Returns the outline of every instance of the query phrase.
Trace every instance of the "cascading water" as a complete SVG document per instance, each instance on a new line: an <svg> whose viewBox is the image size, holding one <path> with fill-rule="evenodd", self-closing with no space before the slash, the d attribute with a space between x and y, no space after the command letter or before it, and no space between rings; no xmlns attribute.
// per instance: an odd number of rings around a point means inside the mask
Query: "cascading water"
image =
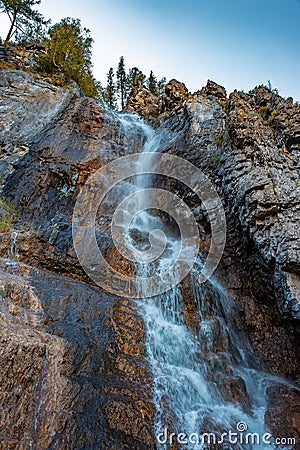
<svg viewBox="0 0 300 450"><path fill-rule="evenodd" d="M79 260L89 275L100 285L112 293L138 299L136 303L146 325L147 353L152 369L154 385L154 398L157 412L155 429L158 448L212 449L253 450L262 448L275 449L272 441L262 442L267 431L264 424L264 415L266 408L266 389L272 384L288 382L263 372L245 338L241 338L235 329L232 319L233 311L231 298L215 277L202 277L211 253L215 262L217 253L211 251L214 241L222 242L222 231L215 227L214 220L222 206L216 199L213 186L195 172L192 165L179 164L179 170L174 172L172 164L176 157L169 159L162 153L179 137L163 128L155 130L137 116L129 113L119 114L109 111L120 124L120 139L126 155L110 163L93 176L83 189L74 209L73 220L73 240ZM188 186L190 178L198 196L197 186L201 185L204 197L203 204L210 220L211 230L211 244L209 254L204 262L192 253L195 229L189 223L195 221L193 214L176 215L182 204L177 197L166 197L161 201L165 191L159 188L162 173ZM99 212L99 196L104 208L112 217L111 232L115 245L121 254L134 263L135 275L128 277L118 273L104 262L99 250L95 232L96 217L104 217ZM197 318L197 331L190 326L187 307ZM181 268L187 266L188 270L183 277L179 277ZM188 232L180 224L176 227L178 217L183 220ZM183 291L180 281L187 282L187 273L189 280ZM175 207L166 204L175 198ZM170 211L172 219L166 219L165 213ZM162 161L163 169L157 169L157 163ZM204 441L204 433L211 433ZM190 301L186 302L187 291ZM182 170L188 176L182 177Z"/></svg>
<svg viewBox="0 0 300 450"><path fill-rule="evenodd" d="M176 442L176 438L170 437L173 432L177 437L183 432L181 448L190 449L221 448L225 447L209 447L206 443L221 443L223 431L239 433L235 444L227 445L227 449L241 449L276 448L272 445L267 445L260 441L267 431L264 424L264 415L266 407L266 388L279 379L261 371L249 345L237 335L231 322L232 308L232 301L225 288L212 276L204 285L197 282L203 264L198 260L190 275L190 283L195 308L199 316L199 329L196 336L186 324L184 312L185 304L181 287L177 286L163 294L149 298L146 284L141 286L140 299L137 304L146 325L148 358L151 364L154 382L154 397L157 410L156 424L157 448L172 448L171 441ZM138 208L143 212L136 215L132 221L130 227L139 230L139 236L149 236L151 228L162 229L170 246L166 256L162 255L156 263L137 263L137 276L146 278L153 269L158 273L168 267L173 253L175 253L180 239L168 234L168 230L160 218L147 209L147 193L142 191L152 186L153 178L148 175L142 175L127 184L128 192L141 191ZM173 137L153 129L139 118L131 114L123 114L118 116L129 143L137 135L143 142L141 152L161 152L167 140ZM147 158L142 160L144 172L152 172L153 159L149 153ZM141 242L135 242L124 229L127 241L141 249ZM258 434L259 438L250 436L244 441L246 431ZM208 432L215 434L202 441L201 435ZM137 159L137 174L141 168ZM126 150L130 153L130 145Z"/></svg>

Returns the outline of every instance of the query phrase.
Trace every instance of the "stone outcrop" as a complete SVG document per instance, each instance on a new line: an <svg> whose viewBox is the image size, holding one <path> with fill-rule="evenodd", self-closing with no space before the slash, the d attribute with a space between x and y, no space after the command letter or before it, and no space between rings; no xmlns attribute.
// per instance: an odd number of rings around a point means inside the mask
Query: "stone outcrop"
<svg viewBox="0 0 300 450"><path fill-rule="evenodd" d="M259 88L248 94L234 92L230 97L228 105L229 112L227 123L233 149L224 153L224 183L226 195L243 231L247 231L253 245L272 272L274 292L281 316L300 319L300 305L296 287L300 282L299 272L300 266L300 238L298 230L300 217L299 152L296 136L300 126L300 107L263 88Z"/></svg>
<svg viewBox="0 0 300 450"><path fill-rule="evenodd" d="M212 96L224 101L226 98L227 97L225 88L210 80L208 80L207 85L201 89L200 93L208 96Z"/></svg>
<svg viewBox="0 0 300 450"><path fill-rule="evenodd" d="M18 70L6 70L1 71L0 84L1 108L0 123L0 150L1 154L0 165L0 179L3 185L5 178L13 169L19 159L28 151L28 147L39 134L63 111L73 98L79 97L80 93L79 88L75 86L67 90L54 86L48 81L34 74Z"/></svg>
<svg viewBox="0 0 300 450"><path fill-rule="evenodd" d="M143 87L136 87L131 94L126 105L126 109L135 113L139 115L147 120L156 119L160 115L161 111L161 102L159 98L155 95L150 92L147 88Z"/></svg>
<svg viewBox="0 0 300 450"><path fill-rule="evenodd" d="M14 66L19 69L26 68L34 68L36 65L36 57L46 51L45 47L40 44L33 44L26 47L22 46L8 46L0 45L0 64L6 64L10 67Z"/></svg>
<svg viewBox="0 0 300 450"><path fill-rule="evenodd" d="M184 84L174 79L169 81L165 87L165 94L160 98L152 93L146 87L142 86L134 88L128 100L126 109L139 115L151 123L156 126L164 122L168 118L170 113L180 106L189 98L190 94L188 90Z"/></svg>
<svg viewBox="0 0 300 450"><path fill-rule="evenodd" d="M202 169L213 181L223 201L226 212L228 230L227 243L221 266L228 285L236 299L240 317L238 326L248 330L253 346L271 371L291 376L298 376L299 370L297 349L298 343L297 327L293 322L299 318L299 263L300 259L299 226L299 154L296 137L299 125L299 105L283 99L265 88L258 88L249 94L235 92L225 101L225 91L209 82L207 86L193 95L183 96L181 105L170 113L164 125L177 136L169 148L169 152L183 157ZM183 191L179 192L174 184L171 190L186 198L187 203L194 209L198 220L205 227L205 215L198 200ZM276 341L277 355L272 351ZM250 316L248 298L252 303ZM286 148L292 141L294 147ZM219 97L215 92L224 92Z"/></svg>

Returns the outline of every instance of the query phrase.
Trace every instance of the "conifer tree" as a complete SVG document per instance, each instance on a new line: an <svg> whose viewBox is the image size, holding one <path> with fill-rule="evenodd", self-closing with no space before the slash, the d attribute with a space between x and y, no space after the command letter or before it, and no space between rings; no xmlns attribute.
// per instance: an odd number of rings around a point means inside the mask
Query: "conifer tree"
<svg viewBox="0 0 300 450"><path fill-rule="evenodd" d="M119 62L117 72L117 87L121 104L122 111L125 107L125 105L127 97L127 84L126 82L127 80L125 68L124 58L125 57L121 56Z"/></svg>
<svg viewBox="0 0 300 450"><path fill-rule="evenodd" d="M39 69L43 72L61 78L62 83L67 83L71 80L77 82L85 95L96 98L99 97L99 85L95 80L92 74L91 50L93 41L90 35L90 31L86 28L82 28L80 19L67 18L49 28L49 36L46 40L47 53L39 57Z"/></svg>
<svg viewBox="0 0 300 450"><path fill-rule="evenodd" d="M133 89L133 88L141 86L144 84L146 77L137 67L134 67L129 70L129 73L127 77L127 89L129 93L131 93Z"/></svg>
<svg viewBox="0 0 300 450"><path fill-rule="evenodd" d="M116 86L114 81L114 77L115 75L112 67L111 67L107 75L107 84L104 95L104 99L108 105L112 108L116 108Z"/></svg>
<svg viewBox="0 0 300 450"><path fill-rule="evenodd" d="M152 69L149 76L149 77L147 81L148 88L152 94L157 95L157 80L153 73Z"/></svg>
<svg viewBox="0 0 300 450"><path fill-rule="evenodd" d="M44 17L36 10L33 7L40 4L42 0L0 0L0 13L3 13L7 15L10 21L10 27L3 45L7 45L12 38L20 40L22 39L27 41L40 38L43 33L43 28L51 22L49 21L45 21Z"/></svg>
<svg viewBox="0 0 300 450"><path fill-rule="evenodd" d="M157 86L157 93L160 98L165 94L166 79L164 76L162 79L158 81Z"/></svg>

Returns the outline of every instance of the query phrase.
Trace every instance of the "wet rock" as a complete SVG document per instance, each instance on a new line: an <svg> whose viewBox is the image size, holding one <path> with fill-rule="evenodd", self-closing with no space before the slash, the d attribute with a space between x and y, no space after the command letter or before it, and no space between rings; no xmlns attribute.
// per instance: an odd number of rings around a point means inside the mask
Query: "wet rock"
<svg viewBox="0 0 300 450"><path fill-rule="evenodd" d="M294 439L296 444L292 448L296 449L300 436L300 398L299 391L287 385L281 384L283 385L278 384L268 388L267 392L268 402L267 410L265 416L266 423L272 434L276 438L286 438Z"/></svg>
<svg viewBox="0 0 300 450"><path fill-rule="evenodd" d="M1 115L0 122L1 127L0 138L0 142L3 147L6 144L23 144L32 142L35 137L57 116L66 108L72 99L79 96L79 88L64 89L54 86L38 75L20 70L1 70L0 75Z"/></svg>
<svg viewBox="0 0 300 450"><path fill-rule="evenodd" d="M243 304L245 295L253 298L257 315L251 326L252 343L271 371L295 375L300 369L294 358L297 339L297 332L292 322L298 317L299 294L299 236L296 231L299 223L299 194L297 185L299 160L297 151L288 152L280 147L289 133L297 128L298 106L268 91L259 89L257 93L248 94L236 92L230 95L229 103L225 110L213 96L197 93L186 100L183 108L174 112L166 122L166 126L177 132L177 139L170 147L169 151L189 160L212 179L224 204L227 220L227 243L222 264L226 280L232 280L234 294ZM182 188L179 194L198 213L200 205L188 198L186 192ZM268 343L270 337L281 356L276 362L272 357L273 352ZM268 333L262 315L257 313L268 308ZM271 123L264 117L266 104L270 110ZM201 224L209 235L209 230L202 214ZM281 128L274 124L281 115ZM280 113L272 115L276 107Z"/></svg>
<svg viewBox="0 0 300 450"><path fill-rule="evenodd" d="M14 228L0 232L0 254L15 259L3 262L0 345L3 364L0 380L2 396L0 402L1 432L0 439L11 446L62 449L75 448L139 449L154 448L154 413L151 373L145 358L145 331L143 322L132 302L105 294L98 288L83 282L88 281L78 264L71 240L71 216L77 196L88 177L108 162L129 152L138 152L144 142L140 134L133 140L127 138L124 127L117 115L90 99L79 97L76 90L62 91L43 80L23 72L9 71L1 76L6 116L3 142L3 180L10 174L2 192L16 210ZM249 94L234 92L224 108L226 94L221 87L211 82L201 92L191 95L183 84L173 80L166 86L166 94L161 106L145 90L131 99L131 109L155 117L161 109L156 121L173 136L165 150L188 159L210 176L223 200L227 215L228 237L221 273L236 298L237 326L248 334L256 352L271 372L297 378L299 371L295 323L299 314L299 238L297 231L299 220L298 158L299 146L299 107L264 88L258 88ZM234 376L223 355L229 351L230 340L223 320L215 318L210 293L206 292L198 313L185 286L185 321L199 341L199 359L207 360L212 373L210 382L226 384L222 392L224 399L241 405L249 413L249 401L243 380ZM119 257L108 233L110 219L115 204L111 200L99 213L97 239L110 263L124 274L133 273L132 264ZM208 249L210 229L198 199L176 184L175 192L182 195L198 217L204 234L202 248ZM291 395L281 391L289 427L296 420L290 413ZM270 426L278 423L279 412L270 404L266 417ZM172 427L177 421L166 405ZM10 108L9 94L16 112ZM51 269L51 274L40 267Z"/></svg>
<svg viewBox="0 0 300 450"><path fill-rule="evenodd" d="M38 225L51 221L55 215L62 213L71 216L78 191L87 179L91 175L98 169L118 156L123 156L128 144L121 123L114 117L114 113L107 113L96 101L86 98L80 98L73 101L56 122L52 123L35 141L31 147L29 153L25 155L16 167L16 169L5 185L5 195L13 199L13 203L17 208L23 222L26 218ZM130 143L132 150L135 144L137 152L142 142L138 139L136 143Z"/></svg>
<svg viewBox="0 0 300 450"><path fill-rule="evenodd" d="M254 348L264 362L273 373L297 377L299 355L297 343L297 337L293 331L292 327L287 327L280 319L274 320L272 312L272 307L264 306L257 304L254 299L248 298L243 298L244 318L248 333L252 344ZM274 354L274 347L278 350Z"/></svg>
<svg viewBox="0 0 300 450"><path fill-rule="evenodd" d="M143 355L142 342L137 343L139 350L139 359L135 352L128 351L124 334L119 328L127 329L131 336L138 332L141 321L128 302L124 304L114 297L104 294L100 289L45 271L7 260L0 260L1 279L0 322L1 326L0 341L0 421L1 425L0 448L7 446L17 449L26 448L82 449L91 448L120 448L141 449L152 448L154 411L151 388L151 373ZM122 335L122 346L118 343ZM122 315L126 311L125 322Z"/></svg>

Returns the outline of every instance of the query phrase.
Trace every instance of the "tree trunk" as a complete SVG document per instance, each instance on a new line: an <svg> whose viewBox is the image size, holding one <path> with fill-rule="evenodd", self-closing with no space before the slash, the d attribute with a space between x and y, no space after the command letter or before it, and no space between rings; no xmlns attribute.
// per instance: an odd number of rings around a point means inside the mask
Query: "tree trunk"
<svg viewBox="0 0 300 450"><path fill-rule="evenodd" d="M12 19L10 28L8 32L7 36L4 43L5 46L8 45L10 39L13 33L16 21L17 15L17 11L14 11L13 19Z"/></svg>

